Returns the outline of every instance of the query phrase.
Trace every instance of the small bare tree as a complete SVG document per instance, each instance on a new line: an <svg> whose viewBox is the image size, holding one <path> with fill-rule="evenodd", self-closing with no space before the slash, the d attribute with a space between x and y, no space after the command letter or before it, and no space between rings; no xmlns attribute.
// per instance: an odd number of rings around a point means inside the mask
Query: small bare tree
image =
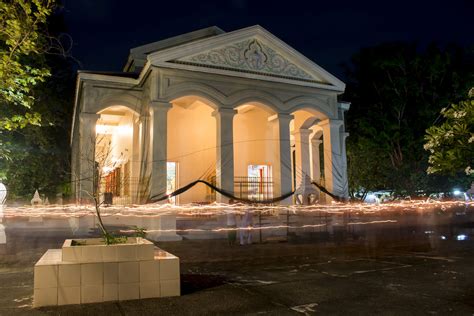
<svg viewBox="0 0 474 316"><path fill-rule="evenodd" d="M121 152L119 157L113 157L112 153L113 149L111 145L111 138L106 134L98 134L96 139L92 139L91 143L95 145L95 154L93 159L89 158L84 159L81 161L89 166L93 172L92 179L79 178L79 181L92 180L92 192L81 190L88 195L94 206L95 215L97 216L99 228L106 244L111 244L123 242L125 237L118 237L109 232L104 224L101 213L101 209L106 202L105 189L106 184L104 182L111 173L115 173L122 163L124 155ZM113 178L114 182L111 185L120 187L123 182L119 174L117 179L117 175Z"/></svg>

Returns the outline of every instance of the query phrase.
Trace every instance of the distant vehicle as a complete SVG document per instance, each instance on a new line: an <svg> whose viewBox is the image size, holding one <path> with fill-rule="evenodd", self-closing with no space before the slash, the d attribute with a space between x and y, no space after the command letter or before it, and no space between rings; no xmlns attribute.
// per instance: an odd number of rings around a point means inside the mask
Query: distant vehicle
<svg viewBox="0 0 474 316"><path fill-rule="evenodd" d="M377 204L385 202L392 200L392 192L390 191L376 191L374 192L369 192L366 196L363 202L365 203L372 204Z"/></svg>
<svg viewBox="0 0 474 316"><path fill-rule="evenodd" d="M433 200L442 201L467 201L471 200L469 195L465 192L458 190L454 190L453 192L449 192L433 193L429 195L429 199Z"/></svg>

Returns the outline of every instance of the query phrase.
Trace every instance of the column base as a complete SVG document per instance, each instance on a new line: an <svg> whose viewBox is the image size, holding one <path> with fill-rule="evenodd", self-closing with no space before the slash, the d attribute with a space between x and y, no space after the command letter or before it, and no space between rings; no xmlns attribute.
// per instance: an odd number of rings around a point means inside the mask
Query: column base
<svg viewBox="0 0 474 316"><path fill-rule="evenodd" d="M230 204L230 202L231 202L229 198L218 193L216 195L216 202L219 203L226 204Z"/></svg>
<svg viewBox="0 0 474 316"><path fill-rule="evenodd" d="M304 182L299 185L294 194L295 196L296 204L305 205L310 205L314 204L318 201L320 196L319 192L310 181L309 177L306 177Z"/></svg>
<svg viewBox="0 0 474 316"><path fill-rule="evenodd" d="M154 218L148 219L143 223L146 229L152 232L147 233L146 237L154 241L178 241L182 240L182 237L176 234L176 215L164 215Z"/></svg>

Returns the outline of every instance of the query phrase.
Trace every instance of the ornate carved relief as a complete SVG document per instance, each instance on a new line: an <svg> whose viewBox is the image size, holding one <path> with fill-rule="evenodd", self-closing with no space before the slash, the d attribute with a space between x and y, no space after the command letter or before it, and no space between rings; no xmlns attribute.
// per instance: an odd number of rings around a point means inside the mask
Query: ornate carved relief
<svg viewBox="0 0 474 316"><path fill-rule="evenodd" d="M172 61L172 62L202 66L233 69L241 71L261 74L281 77L320 82L317 78L315 78L271 48L260 42L256 39L249 39L237 43Z"/></svg>

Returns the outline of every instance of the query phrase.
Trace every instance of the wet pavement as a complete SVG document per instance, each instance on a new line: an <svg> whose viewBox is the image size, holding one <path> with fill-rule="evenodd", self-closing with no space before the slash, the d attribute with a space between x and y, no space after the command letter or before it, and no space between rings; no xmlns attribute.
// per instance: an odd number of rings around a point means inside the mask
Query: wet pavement
<svg viewBox="0 0 474 316"><path fill-rule="evenodd" d="M65 238L72 237L67 230L45 230L32 225L22 229L7 229L7 245L0 245L0 315L194 315L233 314L306 315L316 314L335 315L359 314L364 315L382 314L387 315L474 315L474 237L472 229L472 217L465 214L435 226L432 221L411 220L409 225L363 225L364 229L355 230L347 227L341 232L336 229L328 233L311 232L297 235L290 233L286 239L243 246L229 245L226 239L202 240L185 240L178 242L162 242L157 245L181 258L181 297L42 308L32 309L33 281L33 265L48 248L60 248Z"/></svg>
<svg viewBox="0 0 474 316"><path fill-rule="evenodd" d="M26 246L13 254L3 256L0 272L0 315L94 315L98 314L119 315L198 315L221 314L270 314L274 315L299 314L379 314L390 315L449 314L472 315L474 311L474 243L470 241L447 241L440 244L437 249L432 249L428 240L379 243L375 248L351 240L337 246L333 242L321 243L275 243L229 247L225 240L160 243L161 247L181 257L182 297L151 299L115 303L93 304L32 309L33 264L42 253L41 249L51 247L54 242L50 237L45 243L45 248L38 245L33 249ZM57 246L62 241L58 237Z"/></svg>

